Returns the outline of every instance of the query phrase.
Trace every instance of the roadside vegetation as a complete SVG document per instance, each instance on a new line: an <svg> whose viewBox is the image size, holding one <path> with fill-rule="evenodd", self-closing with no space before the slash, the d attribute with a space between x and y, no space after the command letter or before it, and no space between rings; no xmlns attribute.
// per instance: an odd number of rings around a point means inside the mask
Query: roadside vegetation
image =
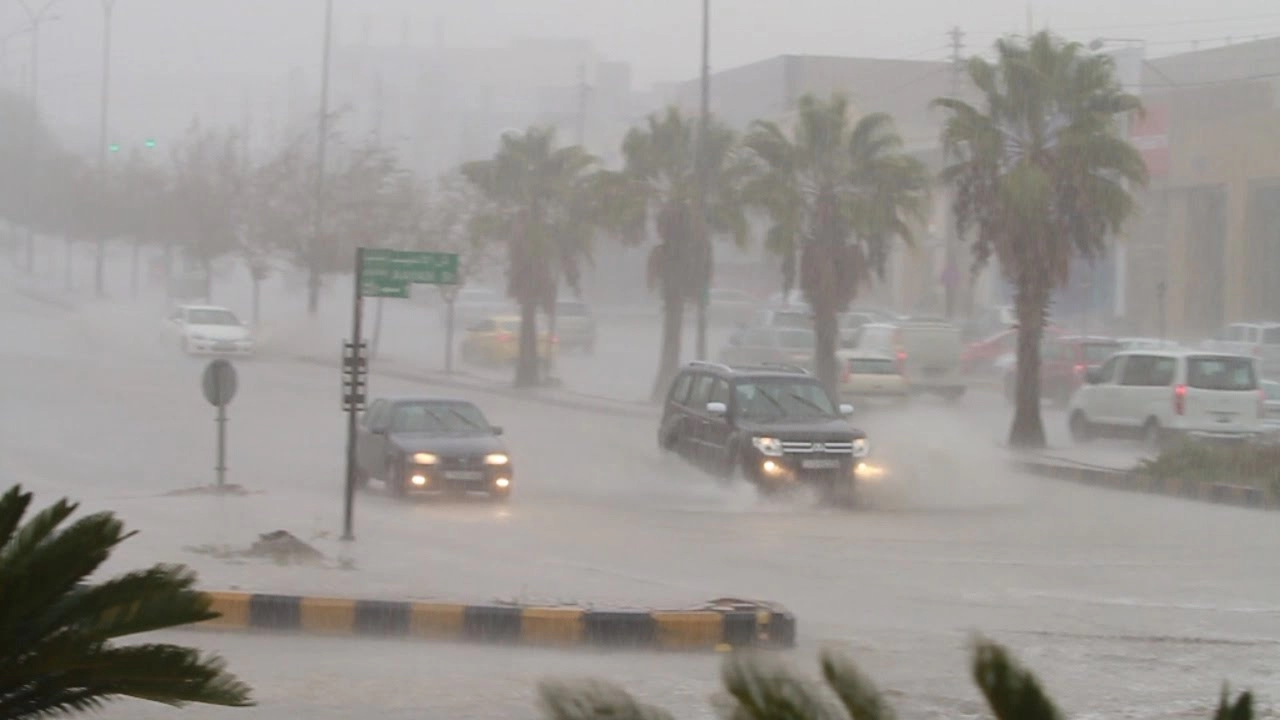
<svg viewBox="0 0 1280 720"><path fill-rule="evenodd" d="M111 512L97 512L68 522L79 506L64 498L24 520L34 496L16 485L0 497L0 661L0 720L47 717L96 710L112 699L129 697L177 706L193 703L240 707L252 705L249 688L226 671L222 659L188 647L152 642L117 644L121 639L216 618L207 595L195 590L196 574L179 565L158 565L105 579L90 580L119 544L133 536Z"/></svg>
<svg viewBox="0 0 1280 720"><path fill-rule="evenodd" d="M0 124L15 130L0 137L0 191L0 216L9 223L19 265L34 268L34 236L65 242L68 285L73 244L92 240L98 248L96 293L106 294L100 238L133 243L129 290L137 292L139 248L149 244L162 251L164 283L184 266L211 295L215 264L241 263L256 285L289 265L306 275L306 312L318 313L322 287L333 276L351 273L355 246L462 252L468 277L505 271L507 295L521 306L522 328L514 384L539 384L536 320L539 307L551 313L562 285L575 292L597 241L649 246L644 272L664 307L655 396L663 392L678 363L686 308L702 309L713 275L713 239L730 238L741 248L758 243L779 260L781 289L799 288L814 310L816 375L828 386L834 385L837 318L869 284L882 280L894 245L908 245L927 228L930 191L950 187L952 211L960 236L971 242L974 273L993 260L1012 285L1019 326L1016 410L1009 437L1011 446L1044 446L1039 397L1039 348L1051 292L1066 283L1072 258L1099 258L1136 207L1132 192L1147 180L1139 152L1115 131L1127 116L1142 111L1137 98L1122 91L1111 58L1045 32L1027 38L999 40L993 61L974 56L966 67L973 93L934 101L944 112L942 169L936 178L919 153L908 149L893 117L856 106L840 95L800 98L790 118L762 118L737 131L716 118L700 133L699 120L671 107L653 115L623 137L618 169L606 168L580 145L560 144L552 127L532 127L498 137L492 157L468 162L439 178L417 177L393 148L343 136L341 113L333 119L325 175L320 183L311 129L255 154L238 129L193 126L171 149L148 142L111 149L105 193L97 193L91 161L67 151L23 97L0 92ZM704 157L705 196L699 207L693 157ZM315 203L323 187L324 213Z"/></svg>
<svg viewBox="0 0 1280 720"><path fill-rule="evenodd" d="M1183 442L1163 450L1154 458L1142 460L1137 469L1139 473L1153 477L1208 483L1220 483L1250 486L1265 490L1274 498L1280 498L1280 444L1249 444L1237 446L1217 446L1202 442Z"/></svg>
<svg viewBox="0 0 1280 720"><path fill-rule="evenodd" d="M829 650L819 657L823 683L814 682L769 656L733 655L724 660L721 675L724 691L712 700L718 716L727 720L894 720L897 714L877 686L849 658ZM1063 720L1066 716L1052 701L1037 678L1014 659L1004 647L986 640L977 640L972 653L971 676L996 720ZM673 720L676 716L659 707L642 703L616 685L598 680L544 682L538 690L543 716L549 720ZM1225 686L1213 720L1253 720L1253 697L1246 691L1232 699Z"/></svg>

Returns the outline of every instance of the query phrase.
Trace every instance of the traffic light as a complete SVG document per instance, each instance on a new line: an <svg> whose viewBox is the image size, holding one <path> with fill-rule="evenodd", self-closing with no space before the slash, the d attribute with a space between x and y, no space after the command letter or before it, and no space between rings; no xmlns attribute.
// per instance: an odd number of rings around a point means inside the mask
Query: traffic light
<svg viewBox="0 0 1280 720"><path fill-rule="evenodd" d="M152 138L147 138L144 142L144 146L148 148L155 148L157 144L156 140Z"/></svg>
<svg viewBox="0 0 1280 720"><path fill-rule="evenodd" d="M108 147L109 152L115 153L120 151L120 145L117 143L110 143Z"/></svg>

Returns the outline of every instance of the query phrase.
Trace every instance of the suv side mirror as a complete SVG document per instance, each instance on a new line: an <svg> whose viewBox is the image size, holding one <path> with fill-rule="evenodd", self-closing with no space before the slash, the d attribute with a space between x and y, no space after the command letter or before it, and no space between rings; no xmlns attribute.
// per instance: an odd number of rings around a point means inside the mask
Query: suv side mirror
<svg viewBox="0 0 1280 720"><path fill-rule="evenodd" d="M504 434L504 430L502 426L491 426L492 434L496 436L500 436Z"/></svg>
<svg viewBox="0 0 1280 720"><path fill-rule="evenodd" d="M841 416L845 417L849 417L853 415L854 411L854 407L852 404L844 403L839 405L839 411Z"/></svg>
<svg viewBox="0 0 1280 720"><path fill-rule="evenodd" d="M1087 384L1094 385L1102 383L1103 379L1100 368L1090 368L1086 370L1085 379Z"/></svg>
<svg viewBox="0 0 1280 720"><path fill-rule="evenodd" d="M372 424L370 428L371 433L380 435L389 433L389 422L379 422L381 423Z"/></svg>
<svg viewBox="0 0 1280 720"><path fill-rule="evenodd" d="M722 417L727 414L727 407L725 403L717 402L709 402L706 406L706 411L713 416Z"/></svg>

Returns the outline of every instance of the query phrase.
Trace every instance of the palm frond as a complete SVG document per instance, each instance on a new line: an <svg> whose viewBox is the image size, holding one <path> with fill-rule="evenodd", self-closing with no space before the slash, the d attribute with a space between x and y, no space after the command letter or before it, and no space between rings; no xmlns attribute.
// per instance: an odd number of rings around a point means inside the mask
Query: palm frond
<svg viewBox="0 0 1280 720"><path fill-rule="evenodd" d="M988 641L980 640L975 643L973 658L973 679L987 701L989 707L997 720L1062 720L1059 712L1032 674L1018 665L1003 647Z"/></svg>
<svg viewBox="0 0 1280 720"><path fill-rule="evenodd" d="M828 651L820 657L822 671L824 678L841 702L848 714L850 720L895 720L896 715L872 680L863 674L852 661L841 655Z"/></svg>
<svg viewBox="0 0 1280 720"><path fill-rule="evenodd" d="M596 680L584 680L575 682L551 681L541 683L538 688L539 705L543 716L549 720L673 720L673 716L661 708L641 703L624 690L610 683Z"/></svg>

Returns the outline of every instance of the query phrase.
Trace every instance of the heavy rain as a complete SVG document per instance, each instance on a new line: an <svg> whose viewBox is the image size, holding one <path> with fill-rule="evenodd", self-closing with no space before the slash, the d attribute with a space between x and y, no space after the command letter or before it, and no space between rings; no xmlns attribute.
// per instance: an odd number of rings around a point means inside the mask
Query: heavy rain
<svg viewBox="0 0 1280 720"><path fill-rule="evenodd" d="M1250 692L1256 717L1275 717L1280 636L1280 582L1275 571L1280 501L1280 11L1266 0L1087 1L921 0L875 9L842 2L495 0L440 4L406 0L0 0L0 480L34 494L21 533L11 528L16 492L0 502L0 717L92 710L103 718L618 717L557 712L548 683L600 678L680 718L717 718L734 659L819 680L823 652L854 662L901 717L989 717L974 638L998 643L1032 673L1066 715L1206 719L1218 709L1224 686ZM603 618L725 614L726 603L749 610L754 637L703 637L657 622L644 643L528 642L565 610ZM115 645L162 642L221 657L249 694L169 684L84 639L123 613L160 617L105 636ZM457 609L457 638L359 631L365 605ZM59 556L76 518L111 511L136 535ZM160 564L166 577L90 617L94 584ZM471 607L533 619L496 643L468 636ZM42 554L32 517L63 497L80 505ZM795 618L795 638L770 637L769 612ZM211 606L223 616L197 626L209 597L255 597ZM176 661L159 675L201 672ZM293 606L289 622L261 608Z"/></svg>

